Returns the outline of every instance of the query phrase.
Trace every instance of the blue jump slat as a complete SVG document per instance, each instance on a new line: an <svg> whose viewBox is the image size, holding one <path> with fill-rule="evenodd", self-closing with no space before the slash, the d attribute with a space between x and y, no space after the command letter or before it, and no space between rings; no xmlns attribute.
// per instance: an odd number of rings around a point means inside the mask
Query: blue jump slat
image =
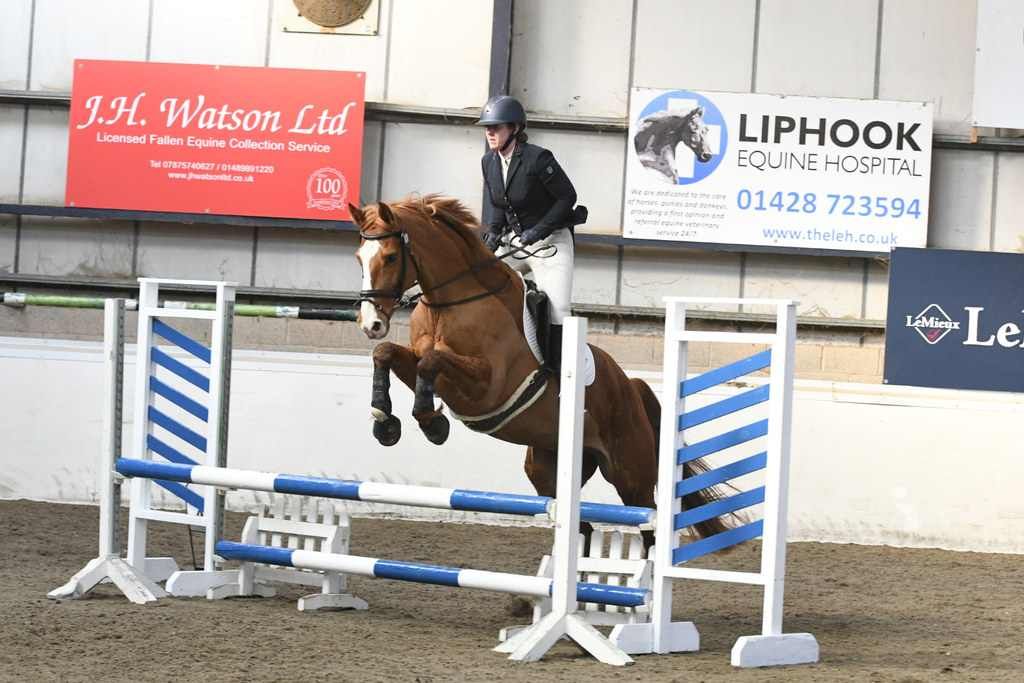
<svg viewBox="0 0 1024 683"><path fill-rule="evenodd" d="M674 524L677 531L707 520L764 502L765 488L762 486L683 511L675 515Z"/></svg>
<svg viewBox="0 0 1024 683"><path fill-rule="evenodd" d="M676 490L676 496L681 497L761 469L766 466L767 452L762 452L757 454L709 471L685 478L677 483Z"/></svg>
<svg viewBox="0 0 1024 683"><path fill-rule="evenodd" d="M170 446L151 434L147 436L147 448L151 451L174 463L182 465L198 465L199 463Z"/></svg>
<svg viewBox="0 0 1024 683"><path fill-rule="evenodd" d="M752 523L717 534L708 538L696 541L677 548L673 552L673 564L680 564L696 558L761 536L763 532L763 519Z"/></svg>
<svg viewBox="0 0 1024 683"><path fill-rule="evenodd" d="M115 468L118 473L128 477L138 477L167 480L187 483L191 482L191 476L192 466L168 463L164 463L138 459L118 458L115 464Z"/></svg>
<svg viewBox="0 0 1024 683"><path fill-rule="evenodd" d="M680 398L690 396L703 390L771 366L771 350L769 349L749 357L712 370L682 382L680 386Z"/></svg>
<svg viewBox="0 0 1024 683"><path fill-rule="evenodd" d="M207 442L206 438L178 422L153 406L149 406L147 413L150 420L154 423L165 429L205 453L207 448Z"/></svg>
<svg viewBox="0 0 1024 683"><path fill-rule="evenodd" d="M577 583L577 601L628 607L638 607L645 604L647 599L646 590L616 585L588 583Z"/></svg>
<svg viewBox="0 0 1024 683"><path fill-rule="evenodd" d="M177 497L183 500L189 505L197 509L200 514L204 509L204 501L203 497L180 483L165 480L155 479L152 481Z"/></svg>
<svg viewBox="0 0 1024 683"><path fill-rule="evenodd" d="M296 475L278 474L274 481L274 488L276 492L299 495L326 497L347 500L360 500L359 489L361 482L329 479L325 478L300 476Z"/></svg>
<svg viewBox="0 0 1024 683"><path fill-rule="evenodd" d="M197 371L180 362L156 347L151 347L151 358L152 362L163 367L206 392L210 392L210 382L208 378Z"/></svg>
<svg viewBox="0 0 1024 683"><path fill-rule="evenodd" d="M209 421L209 412L207 407L194 400L160 380L154 376L150 376L150 387L153 392L172 402L179 407L205 422Z"/></svg>
<svg viewBox="0 0 1024 683"><path fill-rule="evenodd" d="M218 541L215 546L215 553L225 559L255 562L289 567L293 567L292 560L293 549L246 544L229 541Z"/></svg>
<svg viewBox="0 0 1024 683"><path fill-rule="evenodd" d="M450 500L451 508L459 510L530 516L544 514L552 499L548 497L497 493L482 491L457 489L452 492Z"/></svg>
<svg viewBox="0 0 1024 683"><path fill-rule="evenodd" d="M382 578L453 587L459 587L459 579L460 569L426 564L385 560L378 560L374 565L373 569L374 575L378 578Z"/></svg>
<svg viewBox="0 0 1024 683"><path fill-rule="evenodd" d="M650 523L653 509L645 507L595 503L581 502L580 507L581 520L583 521L632 526L637 526Z"/></svg>
<svg viewBox="0 0 1024 683"><path fill-rule="evenodd" d="M678 451L678 464L689 462L766 435L768 430L768 419L759 421L702 441L685 446Z"/></svg>
<svg viewBox="0 0 1024 683"><path fill-rule="evenodd" d="M692 411L686 412L679 416L678 425L680 431L691 428L768 400L770 386L766 384L732 397Z"/></svg>
<svg viewBox="0 0 1024 683"><path fill-rule="evenodd" d="M211 363L211 350L207 347L170 326L158 319L154 318L152 322L152 328L153 332L168 341L188 352L197 358L207 363Z"/></svg>

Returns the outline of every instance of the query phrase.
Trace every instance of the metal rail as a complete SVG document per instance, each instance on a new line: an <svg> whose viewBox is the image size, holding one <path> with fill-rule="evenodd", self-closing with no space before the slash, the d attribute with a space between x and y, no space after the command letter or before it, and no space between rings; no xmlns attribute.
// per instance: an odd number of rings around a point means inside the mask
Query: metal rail
<svg viewBox="0 0 1024 683"><path fill-rule="evenodd" d="M251 317L288 318L355 322L358 312L353 308L324 308L294 305L288 306L270 305L236 304L233 311L236 316ZM87 309L104 309L106 298L6 292L3 295L3 304L15 308L23 308L27 306L42 306ZM176 309L212 311L216 310L216 304L208 302L162 301L160 307ZM138 304L135 299L126 299L125 304L126 310L138 310Z"/></svg>
<svg viewBox="0 0 1024 683"><path fill-rule="evenodd" d="M330 299L348 304L350 308L289 303L285 304L235 304L235 315L246 317L260 317L355 321L357 296L356 292L340 292L330 294ZM57 295L16 292L3 292L2 303L13 308L24 308L28 306L40 306L91 309L102 309L104 297ZM572 305L573 313L614 319L659 320L664 318L664 309L656 307L622 306L578 303ZM837 319L803 316L798 318L799 326L864 331L884 331L885 320L861 319ZM743 312L715 311L692 311L687 314L692 319L751 325L769 324L773 322L771 315ZM203 302L165 301L162 306L198 310L212 310L212 304ZM278 292L271 294L269 290L260 296L295 299L296 295ZM133 285L126 283L113 286L114 293L134 289ZM128 310L136 310L136 301L128 298L126 304ZM95 286L94 282L82 286Z"/></svg>

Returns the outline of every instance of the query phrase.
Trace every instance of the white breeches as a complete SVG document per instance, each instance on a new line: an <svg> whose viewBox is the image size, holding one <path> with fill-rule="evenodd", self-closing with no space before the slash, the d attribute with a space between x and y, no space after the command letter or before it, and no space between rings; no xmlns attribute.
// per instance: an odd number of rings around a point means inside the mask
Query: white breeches
<svg viewBox="0 0 1024 683"><path fill-rule="evenodd" d="M570 308L573 284L574 248L571 232L567 229L558 229L547 238L527 247L530 252L537 252L537 255L524 258L514 256L504 259L513 269L525 275L530 273L539 289L547 293L551 310L551 323L562 325L564 318L571 315ZM497 251L499 256L508 252L508 237L506 237ZM518 244L518 238L511 234L512 239Z"/></svg>

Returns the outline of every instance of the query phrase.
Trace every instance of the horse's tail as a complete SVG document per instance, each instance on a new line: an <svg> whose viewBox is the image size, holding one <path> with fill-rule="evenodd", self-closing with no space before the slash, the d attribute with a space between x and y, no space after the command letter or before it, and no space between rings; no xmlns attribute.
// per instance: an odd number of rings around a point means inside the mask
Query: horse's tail
<svg viewBox="0 0 1024 683"><path fill-rule="evenodd" d="M656 449L659 445L661 420L661 406L655 393L646 382L637 378L630 380L640 396L654 433ZM724 494L716 487L709 487L683 496L683 509L691 509L721 499ZM695 524L694 528L702 539L730 529L730 527L720 516ZM690 477L709 471L710 467L702 458L686 462L683 467L683 478Z"/></svg>

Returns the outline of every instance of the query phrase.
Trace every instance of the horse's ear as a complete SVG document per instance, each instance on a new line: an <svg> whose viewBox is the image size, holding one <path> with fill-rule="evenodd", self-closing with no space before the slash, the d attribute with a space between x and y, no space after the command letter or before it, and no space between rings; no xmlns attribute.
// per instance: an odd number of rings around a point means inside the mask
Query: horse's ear
<svg viewBox="0 0 1024 683"><path fill-rule="evenodd" d="M351 216L354 222L358 225L362 226L365 221L365 214L360 208L353 204L349 202L348 207Z"/></svg>
<svg viewBox="0 0 1024 683"><path fill-rule="evenodd" d="M695 115L701 117L703 117L705 111L703 106L698 106L694 111Z"/></svg>
<svg viewBox="0 0 1024 683"><path fill-rule="evenodd" d="M378 202L377 207L378 215L383 222L389 225L393 225L395 221L394 216L389 206L383 202Z"/></svg>

